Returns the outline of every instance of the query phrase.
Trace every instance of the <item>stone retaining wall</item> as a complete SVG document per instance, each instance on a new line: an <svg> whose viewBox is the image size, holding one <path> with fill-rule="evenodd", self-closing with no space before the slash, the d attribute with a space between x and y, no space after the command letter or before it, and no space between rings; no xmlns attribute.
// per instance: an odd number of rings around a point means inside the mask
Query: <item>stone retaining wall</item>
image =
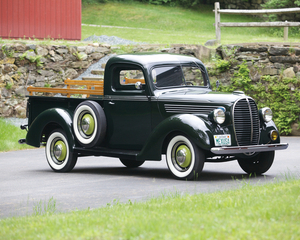
<svg viewBox="0 0 300 240"><path fill-rule="evenodd" d="M93 63L99 60L106 55L112 53L110 45L100 45L95 43L84 46L40 45L16 43L0 45L0 117L17 117L24 118L26 114L26 104L27 100L25 96L28 95L27 87L31 85L37 87L64 87L63 81L68 78L75 79ZM181 45L177 44L166 47L158 44L156 45L141 45L133 46L130 52L160 52L175 53L195 56L200 59L209 59L212 50L200 45Z"/></svg>
<svg viewBox="0 0 300 240"><path fill-rule="evenodd" d="M245 61L250 69L250 76L253 81L255 81L261 78L261 76L267 75L276 76L281 76L291 78L296 77L300 79L300 45L283 45L272 43L262 43L258 44L254 43L245 44L229 45L225 45L219 46L216 50L216 54L221 58L227 60L231 59L232 64L230 70L217 76L226 83L231 78L234 71L239 67L236 67Z"/></svg>
<svg viewBox="0 0 300 240"><path fill-rule="evenodd" d="M26 101L25 95L28 95L27 87L31 85L38 87L55 87L63 84L63 81L68 78L74 79L94 62L99 60L107 54L111 53L111 49L109 45L105 45L93 44L85 46L69 46L41 45L15 43L11 44L0 44L0 117L25 117Z"/></svg>
<svg viewBox="0 0 300 240"><path fill-rule="evenodd" d="M230 79L233 78L234 72L238 70L241 63L246 62L250 71L249 75L254 85L266 75L277 77L278 81L282 78L297 78L300 83L300 44L289 45L285 45L273 43L252 43L246 44L228 45L219 46L216 50L216 54L219 58L230 61L231 65L227 72L220 73L213 77L211 77L211 81L219 80L221 84L227 85L230 84ZM292 131L291 135L296 135L300 136L299 123L296 122L291 125ZM207 64L208 71L213 70L214 66L213 64ZM294 93L295 89L293 85L290 86L290 94Z"/></svg>
<svg viewBox="0 0 300 240"><path fill-rule="evenodd" d="M64 86L63 81L67 78L75 79L93 63L97 61L106 55L112 53L111 47L107 45L92 44L84 46L58 46L50 45L46 46L15 43L10 45L0 45L0 117L25 117L26 104L27 86L31 85L45 87L43 86L60 87ZM213 77L219 79L222 84L229 84L234 72L238 69L238 65L245 61L250 69L250 76L254 84L264 75L290 77L296 77L300 80L300 44L292 46L272 43L244 43L246 44L228 45L224 45L220 46L216 49L210 49L200 45L184 45L176 44L167 47L163 45L137 45L130 48L129 52L159 52L174 53L194 56L206 62L205 64L209 70L213 68L213 63L208 61L212 55L216 55L223 59L232 61L230 69ZM293 135L300 135L297 125L291 127L295 129Z"/></svg>

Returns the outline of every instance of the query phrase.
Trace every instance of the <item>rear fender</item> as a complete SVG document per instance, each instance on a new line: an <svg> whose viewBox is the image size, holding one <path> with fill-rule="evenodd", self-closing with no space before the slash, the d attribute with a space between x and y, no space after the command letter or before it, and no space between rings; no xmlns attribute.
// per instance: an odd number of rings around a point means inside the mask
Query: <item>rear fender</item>
<svg viewBox="0 0 300 240"><path fill-rule="evenodd" d="M161 122L152 132L151 136L146 142L142 150L137 157L138 160L161 160L161 156L163 148L164 141L173 133L180 133L185 135L191 139L198 147L205 150L209 150L211 147L211 142L212 136L211 131L207 125L204 120L194 115L188 114L183 114L181 115L175 115L168 118Z"/></svg>
<svg viewBox="0 0 300 240"><path fill-rule="evenodd" d="M67 136L68 142L70 149L74 149L75 142L74 137L72 131L72 116L67 110L58 108L53 108L46 110L40 114L38 116L32 123L29 128L26 138L26 143L29 145L36 147L40 147L41 140L42 136L44 133L46 128L52 124L54 124L54 125L53 129L48 129L48 133L49 132L53 130L58 127L58 126L64 130Z"/></svg>

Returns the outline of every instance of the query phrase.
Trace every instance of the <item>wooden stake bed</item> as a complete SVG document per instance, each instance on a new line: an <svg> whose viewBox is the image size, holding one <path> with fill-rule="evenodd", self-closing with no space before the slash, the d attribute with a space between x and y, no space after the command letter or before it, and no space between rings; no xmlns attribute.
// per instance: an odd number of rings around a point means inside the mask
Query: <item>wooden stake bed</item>
<svg viewBox="0 0 300 240"><path fill-rule="evenodd" d="M30 96L32 96L34 91L35 92L54 93L68 94L67 95L67 97L70 97L72 93L73 94L86 94L88 98L91 95L103 95L103 80L99 81L83 80L76 80L66 79L64 82L67 87L68 88L57 88L37 87L30 86L27 88L27 92L28 90ZM86 89L81 89L71 88L71 86L85 86L88 88Z"/></svg>

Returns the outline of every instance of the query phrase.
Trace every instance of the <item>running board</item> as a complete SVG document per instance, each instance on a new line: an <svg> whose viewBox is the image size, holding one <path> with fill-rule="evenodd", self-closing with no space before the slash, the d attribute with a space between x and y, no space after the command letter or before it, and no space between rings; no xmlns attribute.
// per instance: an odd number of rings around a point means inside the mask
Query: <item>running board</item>
<svg viewBox="0 0 300 240"><path fill-rule="evenodd" d="M90 149L86 148L74 147L73 151L79 154L79 155L86 156L104 156L111 157L122 158L130 160L136 160L137 162L137 157L140 152L139 151L123 150L116 149L100 148L92 148Z"/></svg>

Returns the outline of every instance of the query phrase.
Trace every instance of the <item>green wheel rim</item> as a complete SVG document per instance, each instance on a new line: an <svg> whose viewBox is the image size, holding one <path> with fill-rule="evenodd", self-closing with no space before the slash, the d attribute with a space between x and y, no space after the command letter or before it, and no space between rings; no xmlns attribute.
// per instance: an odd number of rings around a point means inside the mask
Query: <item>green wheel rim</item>
<svg viewBox="0 0 300 240"><path fill-rule="evenodd" d="M177 148L176 152L175 157L176 155L176 161L179 166L183 168L186 168L191 164L192 158L191 150L185 145L181 145Z"/></svg>
<svg viewBox="0 0 300 240"><path fill-rule="evenodd" d="M83 131L86 135L90 135L94 132L95 126L95 122L93 116L90 114L85 114L82 118L81 123L81 127Z"/></svg>
<svg viewBox="0 0 300 240"><path fill-rule="evenodd" d="M67 148L65 143L61 140L60 140L56 142L54 146L54 154L55 158L59 161L64 161L66 157L67 153Z"/></svg>

